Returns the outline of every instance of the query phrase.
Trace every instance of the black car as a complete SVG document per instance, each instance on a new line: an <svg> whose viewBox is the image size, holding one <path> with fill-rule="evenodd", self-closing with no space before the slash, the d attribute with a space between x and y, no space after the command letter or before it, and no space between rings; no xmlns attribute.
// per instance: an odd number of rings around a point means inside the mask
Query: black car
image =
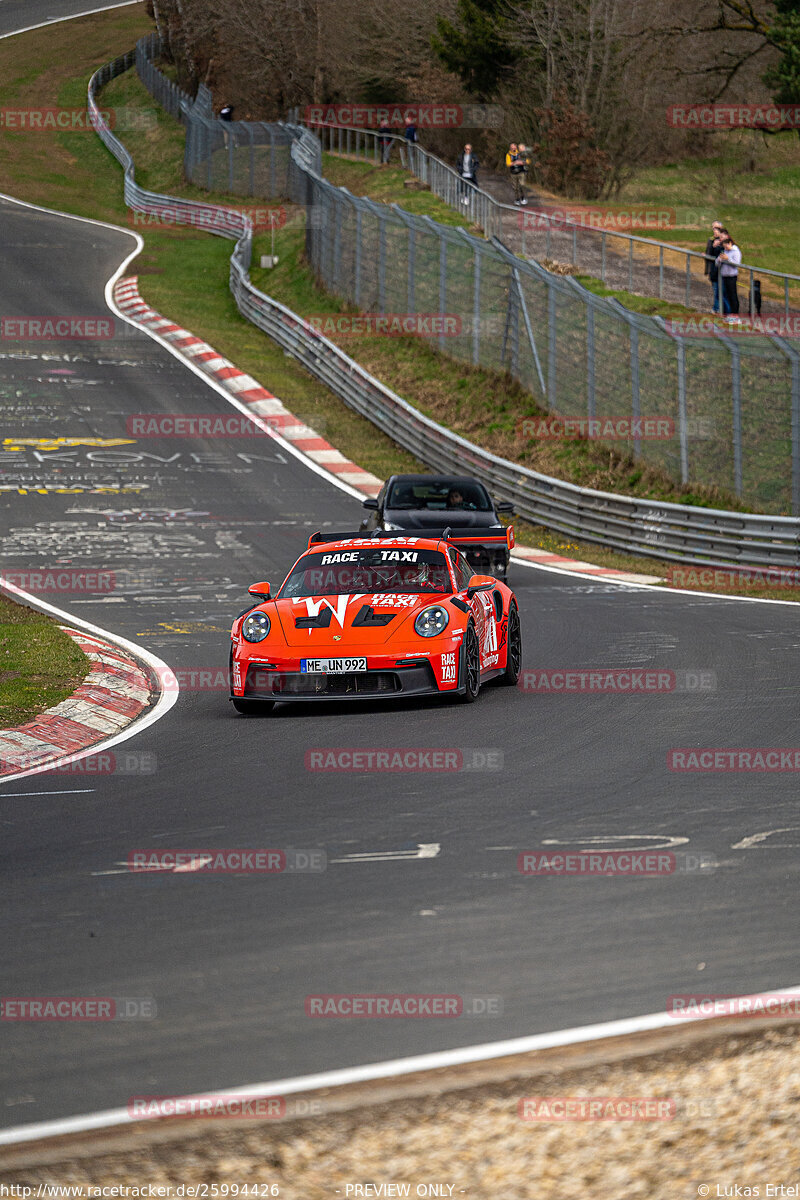
<svg viewBox="0 0 800 1200"><path fill-rule="evenodd" d="M444 475L394 475L387 480L376 499L366 499L363 503L364 508L371 510L360 526L361 531L368 532L378 528L388 530L419 530L421 535L441 534L448 526L452 531L449 540L457 544L476 573L490 574L505 580L511 551L514 544L513 529L501 523L498 513L514 514L511 502L495 503L482 484L474 478Z"/></svg>

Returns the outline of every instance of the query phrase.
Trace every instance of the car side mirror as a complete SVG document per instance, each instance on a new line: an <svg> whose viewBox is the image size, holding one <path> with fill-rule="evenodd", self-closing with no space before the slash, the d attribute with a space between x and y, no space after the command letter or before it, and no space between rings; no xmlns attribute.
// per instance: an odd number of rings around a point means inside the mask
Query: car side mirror
<svg viewBox="0 0 800 1200"><path fill-rule="evenodd" d="M512 502L504 501L496 504L496 511L499 513L507 513L514 514L514 506Z"/></svg>
<svg viewBox="0 0 800 1200"><path fill-rule="evenodd" d="M476 584L470 583L467 589L467 598L469 599L479 592L490 590L495 586L493 582L482 582ZM475 579L476 575L471 578Z"/></svg>
<svg viewBox="0 0 800 1200"><path fill-rule="evenodd" d="M259 582L251 585L248 589L249 595L256 596L266 599L270 598L270 584L267 582Z"/></svg>
<svg viewBox="0 0 800 1200"><path fill-rule="evenodd" d="M378 499L370 497L366 499L362 502L362 506L366 509L376 510L379 508Z"/></svg>

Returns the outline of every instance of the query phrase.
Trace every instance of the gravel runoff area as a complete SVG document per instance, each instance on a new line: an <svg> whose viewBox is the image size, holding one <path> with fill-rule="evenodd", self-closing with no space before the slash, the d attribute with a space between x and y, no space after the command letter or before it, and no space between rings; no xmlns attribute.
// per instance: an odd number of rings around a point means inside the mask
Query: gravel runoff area
<svg viewBox="0 0 800 1200"><path fill-rule="evenodd" d="M655 1034L586 1045L393 1080L319 1092L285 1099L287 1119L255 1123L229 1119L162 1121L35 1146L7 1147L0 1150L0 1196L24 1196L20 1184L39 1196L279 1196L287 1200L327 1200L335 1197L448 1196L480 1200L678 1200L698 1196L800 1196L800 1024L739 1021L715 1032L687 1028L678 1041ZM571 1097L573 1117L592 1098L603 1098L603 1120L551 1119L561 1113L555 1098ZM623 1099L639 1101L639 1112L655 1119L626 1120ZM287 1117L308 1108L317 1115Z"/></svg>

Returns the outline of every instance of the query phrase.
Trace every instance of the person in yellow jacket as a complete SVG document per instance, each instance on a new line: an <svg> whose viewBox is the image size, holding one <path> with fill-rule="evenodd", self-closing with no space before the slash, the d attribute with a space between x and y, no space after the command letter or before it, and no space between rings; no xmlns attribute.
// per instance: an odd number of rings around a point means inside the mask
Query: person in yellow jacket
<svg viewBox="0 0 800 1200"><path fill-rule="evenodd" d="M527 168L527 164L523 153L524 147L520 147L515 143L511 143L505 159L506 166L509 171L514 191L514 205L525 205L527 202L524 195L523 180Z"/></svg>

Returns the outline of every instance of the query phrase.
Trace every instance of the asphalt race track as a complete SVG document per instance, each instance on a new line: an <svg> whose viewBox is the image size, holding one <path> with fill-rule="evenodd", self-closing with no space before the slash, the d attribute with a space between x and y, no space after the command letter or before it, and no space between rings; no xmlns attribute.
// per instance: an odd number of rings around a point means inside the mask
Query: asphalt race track
<svg viewBox="0 0 800 1200"><path fill-rule="evenodd" d="M123 1106L129 1097L205 1091L664 1010L669 994L703 992L737 995L796 983L798 788L793 774L680 774L666 768L670 747L790 747L798 745L797 611L793 606L710 599L609 585L518 566L511 568L522 616L526 667L654 667L709 675L712 686L652 695L544 695L488 687L474 706L426 704L286 706L264 720L237 717L221 688L187 687L163 720L118 750L147 757L152 773L46 774L0 785L3 994L153 998L157 1018L107 1023L3 1023L0 1068L4 1126ZM64 567L115 572L116 588L107 595L46 597L73 613L150 649L177 671L227 668L229 622L245 605L250 581L281 580L313 529L356 527L360 505L267 438L134 440L115 446L53 444L52 438L126 439L126 417L140 413L233 413L224 399L156 342L120 323L108 342L0 342L2 439L42 439L3 445L0 490L3 571ZM134 246L130 235L0 202L1 314L107 316L103 286ZM718 870L655 878L529 878L517 873L517 853L542 848L548 838L575 848L665 846L716 855ZM325 851L327 871L292 875L132 874L123 866L130 850L144 848L290 847ZM497 1015L425 1020L318 1020L305 1016L305 996L322 993L440 993L499 998ZM306 751L324 747L492 750L502 769L431 773L325 773L306 769ZM27 3L24 24L50 16L54 6ZM739 842L773 830L787 830L739 850ZM404 857L358 861L348 856L404 852ZM434 857L410 857L419 848L439 845Z"/></svg>

